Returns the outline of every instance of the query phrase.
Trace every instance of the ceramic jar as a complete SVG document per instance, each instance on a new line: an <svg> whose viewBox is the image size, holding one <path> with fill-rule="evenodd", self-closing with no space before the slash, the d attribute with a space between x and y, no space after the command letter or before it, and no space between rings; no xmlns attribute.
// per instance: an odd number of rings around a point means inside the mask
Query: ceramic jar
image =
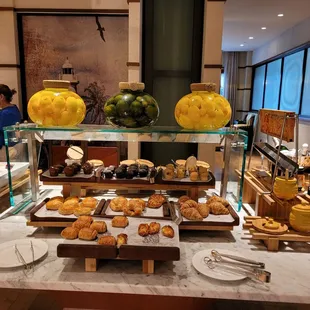
<svg viewBox="0 0 310 310"><path fill-rule="evenodd" d="M178 124L185 129L204 130L214 130L225 126L230 120L232 111L229 102L222 96L215 92L216 85L213 83L195 83L191 85L191 94L186 95L179 100L175 108L175 118Z"/></svg>
<svg viewBox="0 0 310 310"><path fill-rule="evenodd" d="M298 187L296 178L291 178L287 179L284 177L276 177L273 190L275 195L280 199L288 200L292 199L297 195L298 191Z"/></svg>
<svg viewBox="0 0 310 310"><path fill-rule="evenodd" d="M84 102L81 97L72 91L69 90L70 83L69 81L55 80L44 80L43 82L44 90L39 91L31 97L28 103L28 114L31 120L39 125L48 127L51 126L75 126L79 124L84 120L86 112L86 107Z"/></svg>
<svg viewBox="0 0 310 310"><path fill-rule="evenodd" d="M310 231L310 205L305 205L300 204L293 206L289 218L290 225L297 231L305 233L309 233Z"/></svg>
<svg viewBox="0 0 310 310"><path fill-rule="evenodd" d="M145 86L144 83L132 82L134 83L126 82L120 82L119 84L120 92L107 100L104 106L104 111L107 121L114 126L132 128L136 128L154 125L158 119L159 115L159 106L155 99L150 95L144 91Z"/></svg>

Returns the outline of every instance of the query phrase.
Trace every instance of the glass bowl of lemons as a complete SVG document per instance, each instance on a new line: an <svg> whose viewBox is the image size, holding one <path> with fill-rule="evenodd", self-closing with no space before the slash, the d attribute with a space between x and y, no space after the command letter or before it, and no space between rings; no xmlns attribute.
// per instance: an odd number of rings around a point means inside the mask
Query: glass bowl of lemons
<svg viewBox="0 0 310 310"><path fill-rule="evenodd" d="M190 85L192 93L184 96L178 102L175 108L175 118L178 124L185 129L200 130L215 130L224 127L230 120L232 111L229 102L222 96L215 92L216 85L213 83L194 83Z"/></svg>
<svg viewBox="0 0 310 310"><path fill-rule="evenodd" d="M74 92L69 90L70 85L70 81L54 80L44 80L43 83L44 89L34 94L29 100L27 109L30 119L37 124L45 127L58 126L66 127L67 126L75 126L79 124L84 120L86 112L86 107L84 102L81 97Z"/></svg>
<svg viewBox="0 0 310 310"><path fill-rule="evenodd" d="M159 106L155 99L150 95L144 91L145 86L144 83L136 82L120 82L119 84L120 92L107 100L103 108L108 123L117 127L136 128L151 126L158 120L159 114Z"/></svg>

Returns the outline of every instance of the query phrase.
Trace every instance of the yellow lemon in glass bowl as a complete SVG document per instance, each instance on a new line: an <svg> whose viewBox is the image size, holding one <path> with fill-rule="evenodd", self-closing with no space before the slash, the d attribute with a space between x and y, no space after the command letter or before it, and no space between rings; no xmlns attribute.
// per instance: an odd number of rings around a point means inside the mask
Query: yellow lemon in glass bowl
<svg viewBox="0 0 310 310"><path fill-rule="evenodd" d="M190 85L192 93L185 96L180 99L175 108L175 118L178 124L185 129L204 130L214 130L225 126L230 121L231 115L231 108L229 102L222 96L216 93L215 92L215 84L211 83L195 83Z"/></svg>

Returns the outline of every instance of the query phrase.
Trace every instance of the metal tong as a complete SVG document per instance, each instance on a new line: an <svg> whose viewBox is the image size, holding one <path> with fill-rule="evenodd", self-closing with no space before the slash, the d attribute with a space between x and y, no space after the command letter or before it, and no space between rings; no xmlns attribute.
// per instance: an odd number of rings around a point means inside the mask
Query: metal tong
<svg viewBox="0 0 310 310"><path fill-rule="evenodd" d="M237 256L231 255L222 254L215 250L211 250L211 257L205 257L204 261L210 269L214 269L218 267L227 271L234 274L243 274L249 278L258 280L261 282L269 283L271 278L271 273L263 269L265 268L265 264L263 263ZM227 258L226 260L223 258Z"/></svg>
<svg viewBox="0 0 310 310"><path fill-rule="evenodd" d="M17 245L15 243L15 253L19 261L24 265L24 269L23 271L26 276L32 271L33 273L34 269L34 249L32 241L30 241L30 246L32 254L32 263L27 264L25 260L22 255L18 249Z"/></svg>

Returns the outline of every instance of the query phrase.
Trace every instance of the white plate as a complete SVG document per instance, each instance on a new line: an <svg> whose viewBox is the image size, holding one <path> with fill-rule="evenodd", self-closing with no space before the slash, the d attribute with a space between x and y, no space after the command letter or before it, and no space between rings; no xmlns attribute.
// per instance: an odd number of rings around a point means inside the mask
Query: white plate
<svg viewBox="0 0 310 310"><path fill-rule="evenodd" d="M46 242L40 240L34 239L19 239L10 241L0 244L0 268L11 268L23 266L23 263L19 261L15 252L15 243L19 251L23 257L27 264L32 262L32 254L30 241L32 241L33 246L34 250L34 261L35 261L41 258L46 254L48 250L48 246Z"/></svg>
<svg viewBox="0 0 310 310"><path fill-rule="evenodd" d="M192 263L195 269L202 274L211 278L224 281L238 281L247 278L247 276L242 274L235 273L229 272L229 271L219 267L215 267L214 269L210 269L206 264L204 261L205 256L206 257L211 257L211 250L204 250L195 254L192 260ZM224 254L237 255L236 253L221 249L219 252Z"/></svg>

